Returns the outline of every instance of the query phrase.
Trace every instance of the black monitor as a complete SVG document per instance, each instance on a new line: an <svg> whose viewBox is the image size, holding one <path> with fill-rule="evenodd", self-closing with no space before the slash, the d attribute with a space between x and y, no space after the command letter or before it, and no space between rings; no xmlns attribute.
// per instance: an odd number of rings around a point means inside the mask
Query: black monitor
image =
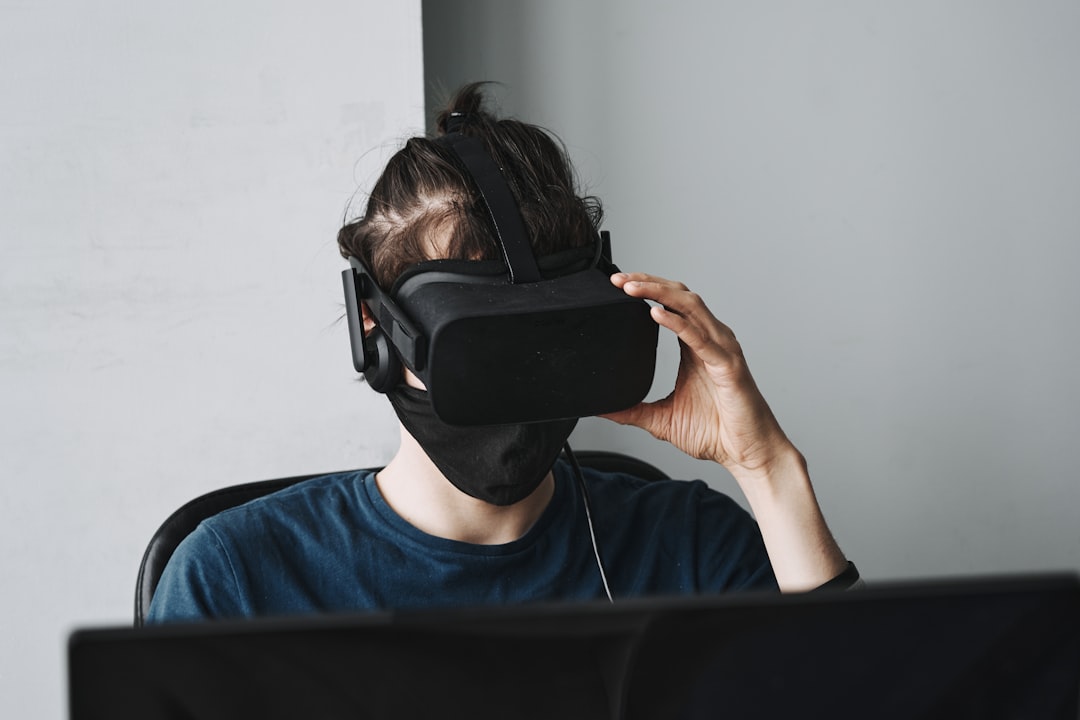
<svg viewBox="0 0 1080 720"><path fill-rule="evenodd" d="M203 624L78 630L68 644L71 720L293 718L559 718L695 719L700 718L1077 718L1080 699L1080 580L1073 574L881 585L854 592L645 599L609 604L547 605L208 622Z"/></svg>

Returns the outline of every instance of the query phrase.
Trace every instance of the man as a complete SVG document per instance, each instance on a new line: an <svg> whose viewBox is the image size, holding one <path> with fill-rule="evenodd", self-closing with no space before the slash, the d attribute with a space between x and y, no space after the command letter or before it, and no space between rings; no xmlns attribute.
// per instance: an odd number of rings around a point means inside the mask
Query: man
<svg viewBox="0 0 1080 720"><path fill-rule="evenodd" d="M666 399L607 414L612 421L638 426L695 457L720 463L732 473L749 502L757 522L727 497L698 482L652 481L585 470L579 495L570 465L555 460L575 420L474 427L446 425L435 413L419 378L405 367L391 378L384 390L401 422L401 448L378 473L347 473L309 481L209 519L177 549L155 593L148 621L339 611L576 600L753 589L808 590L830 583L848 586L859 579L830 534L816 501L803 457L786 436L754 382L734 334L685 285L643 273L615 273L610 281L630 297L653 301L652 320L678 335L682 357L674 391ZM500 257L485 202L445 142L414 137L393 157L371 193L364 217L342 229L338 239L344 256L358 258L391 296L418 263L435 260L491 261ZM452 121L457 132L481 139L512 189L537 259L589 245L602 218L597 200L578 196L566 152L541 128L487 114L479 84L459 90L437 122L443 135ZM377 332L378 320L363 307L364 333Z"/></svg>

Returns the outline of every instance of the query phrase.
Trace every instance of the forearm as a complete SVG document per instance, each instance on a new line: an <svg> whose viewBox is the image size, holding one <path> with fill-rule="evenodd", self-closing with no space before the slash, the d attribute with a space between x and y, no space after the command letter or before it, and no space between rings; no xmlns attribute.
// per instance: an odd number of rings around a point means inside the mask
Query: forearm
<svg viewBox="0 0 1080 720"><path fill-rule="evenodd" d="M759 526L780 589L784 592L796 592L814 589L840 574L846 568L846 559L829 531L813 490L804 457L792 446L766 471L753 474L736 472L735 477L748 500Z"/></svg>

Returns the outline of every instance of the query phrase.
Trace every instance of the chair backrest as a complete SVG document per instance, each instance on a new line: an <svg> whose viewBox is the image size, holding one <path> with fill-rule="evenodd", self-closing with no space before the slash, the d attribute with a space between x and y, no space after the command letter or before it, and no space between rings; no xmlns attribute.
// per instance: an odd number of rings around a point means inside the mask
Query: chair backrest
<svg viewBox="0 0 1080 720"><path fill-rule="evenodd" d="M317 473L305 475L240 484L211 491L186 503L169 516L152 536L142 558L136 584L134 614L135 626L142 626L164 569L176 548L203 520L228 509L288 487L299 482L332 473ZM652 465L629 455L606 451L574 451L580 465L605 472L622 472L650 481L668 478L664 472Z"/></svg>

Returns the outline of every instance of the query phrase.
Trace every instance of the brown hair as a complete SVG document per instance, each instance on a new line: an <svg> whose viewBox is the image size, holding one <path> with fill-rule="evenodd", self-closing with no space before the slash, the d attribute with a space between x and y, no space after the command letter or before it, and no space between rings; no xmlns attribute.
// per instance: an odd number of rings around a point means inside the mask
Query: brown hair
<svg viewBox="0 0 1080 720"><path fill-rule="evenodd" d="M410 265L432 258L486 260L502 257L483 201L454 151L426 137L413 137L391 159L369 195L363 216L345 225L338 234L339 249L344 257L354 256L364 261L382 287L386 289ZM460 88L436 118L437 136L445 135L451 113L462 115L461 133L479 138L500 167L519 206L536 257L592 243L602 218L602 208L597 198L578 195L573 169L564 146L556 137L540 127L511 119L498 119L484 109L483 83L473 83Z"/></svg>

